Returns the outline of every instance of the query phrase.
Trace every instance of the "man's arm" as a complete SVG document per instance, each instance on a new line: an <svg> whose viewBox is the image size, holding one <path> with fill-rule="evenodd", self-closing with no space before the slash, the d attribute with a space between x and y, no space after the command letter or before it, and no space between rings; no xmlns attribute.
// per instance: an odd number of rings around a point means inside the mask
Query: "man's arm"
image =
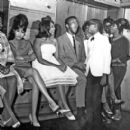
<svg viewBox="0 0 130 130"><path fill-rule="evenodd" d="M58 58L62 60L64 63L70 67L72 67L74 64L72 60L70 59L72 58L67 57L65 53L65 50L63 44L64 44L61 38L60 40L58 37L57 42L58 54Z"/></svg>

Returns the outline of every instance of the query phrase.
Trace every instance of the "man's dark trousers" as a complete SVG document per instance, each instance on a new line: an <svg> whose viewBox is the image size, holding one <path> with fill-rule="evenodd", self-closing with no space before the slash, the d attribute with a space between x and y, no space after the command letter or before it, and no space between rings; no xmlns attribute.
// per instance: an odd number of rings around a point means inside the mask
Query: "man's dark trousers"
<svg viewBox="0 0 130 130"><path fill-rule="evenodd" d="M87 130L96 130L100 129L101 123L101 99L103 87L100 85L101 79L103 77L95 77L91 74L90 70L87 77L86 95L86 102L87 116L86 114L87 118L86 116L87 120Z"/></svg>

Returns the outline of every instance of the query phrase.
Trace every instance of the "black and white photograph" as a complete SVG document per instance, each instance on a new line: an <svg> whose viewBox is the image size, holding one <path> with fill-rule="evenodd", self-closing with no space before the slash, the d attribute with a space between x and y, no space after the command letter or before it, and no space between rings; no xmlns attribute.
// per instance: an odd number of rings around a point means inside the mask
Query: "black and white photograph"
<svg viewBox="0 0 130 130"><path fill-rule="evenodd" d="M0 0L0 130L82 130L130 130L130 0Z"/></svg>

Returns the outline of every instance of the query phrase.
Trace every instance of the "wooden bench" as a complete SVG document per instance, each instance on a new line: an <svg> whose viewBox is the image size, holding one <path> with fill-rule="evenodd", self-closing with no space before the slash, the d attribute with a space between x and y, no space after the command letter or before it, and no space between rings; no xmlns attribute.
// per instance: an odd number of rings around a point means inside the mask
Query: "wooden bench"
<svg viewBox="0 0 130 130"><path fill-rule="evenodd" d="M25 92L21 95L19 95L16 99L15 103L13 107L15 113L18 118L21 122L29 122L29 120L28 116L31 111L32 93L32 91L30 90L25 90ZM52 111L49 106L47 101L43 95L41 94L40 93L39 100L38 108L37 113L39 121L40 120L46 120L50 119L57 118L56 114L53 112ZM75 94L75 87L69 87L68 94L67 92L67 97L68 103L70 107L73 112L76 112ZM58 104L60 103L58 93L56 89L57 88L49 88L48 91L49 93ZM30 89L31 88L31 84L27 81L23 84L26 85L30 85Z"/></svg>

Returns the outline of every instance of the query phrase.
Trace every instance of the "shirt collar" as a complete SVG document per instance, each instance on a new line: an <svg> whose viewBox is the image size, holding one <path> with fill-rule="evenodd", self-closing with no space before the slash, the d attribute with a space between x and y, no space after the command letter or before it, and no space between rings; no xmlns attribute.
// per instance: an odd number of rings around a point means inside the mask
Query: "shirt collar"
<svg viewBox="0 0 130 130"><path fill-rule="evenodd" d="M94 34L93 37L96 38L101 34L98 32Z"/></svg>
<svg viewBox="0 0 130 130"><path fill-rule="evenodd" d="M71 33L66 32L67 36L73 38L73 36L75 37L75 35L73 35L69 34Z"/></svg>
<svg viewBox="0 0 130 130"><path fill-rule="evenodd" d="M88 41L92 41L91 42L95 40L96 37L96 39L100 37L98 36L101 35L100 32L98 32L96 33L88 39L90 40Z"/></svg>

